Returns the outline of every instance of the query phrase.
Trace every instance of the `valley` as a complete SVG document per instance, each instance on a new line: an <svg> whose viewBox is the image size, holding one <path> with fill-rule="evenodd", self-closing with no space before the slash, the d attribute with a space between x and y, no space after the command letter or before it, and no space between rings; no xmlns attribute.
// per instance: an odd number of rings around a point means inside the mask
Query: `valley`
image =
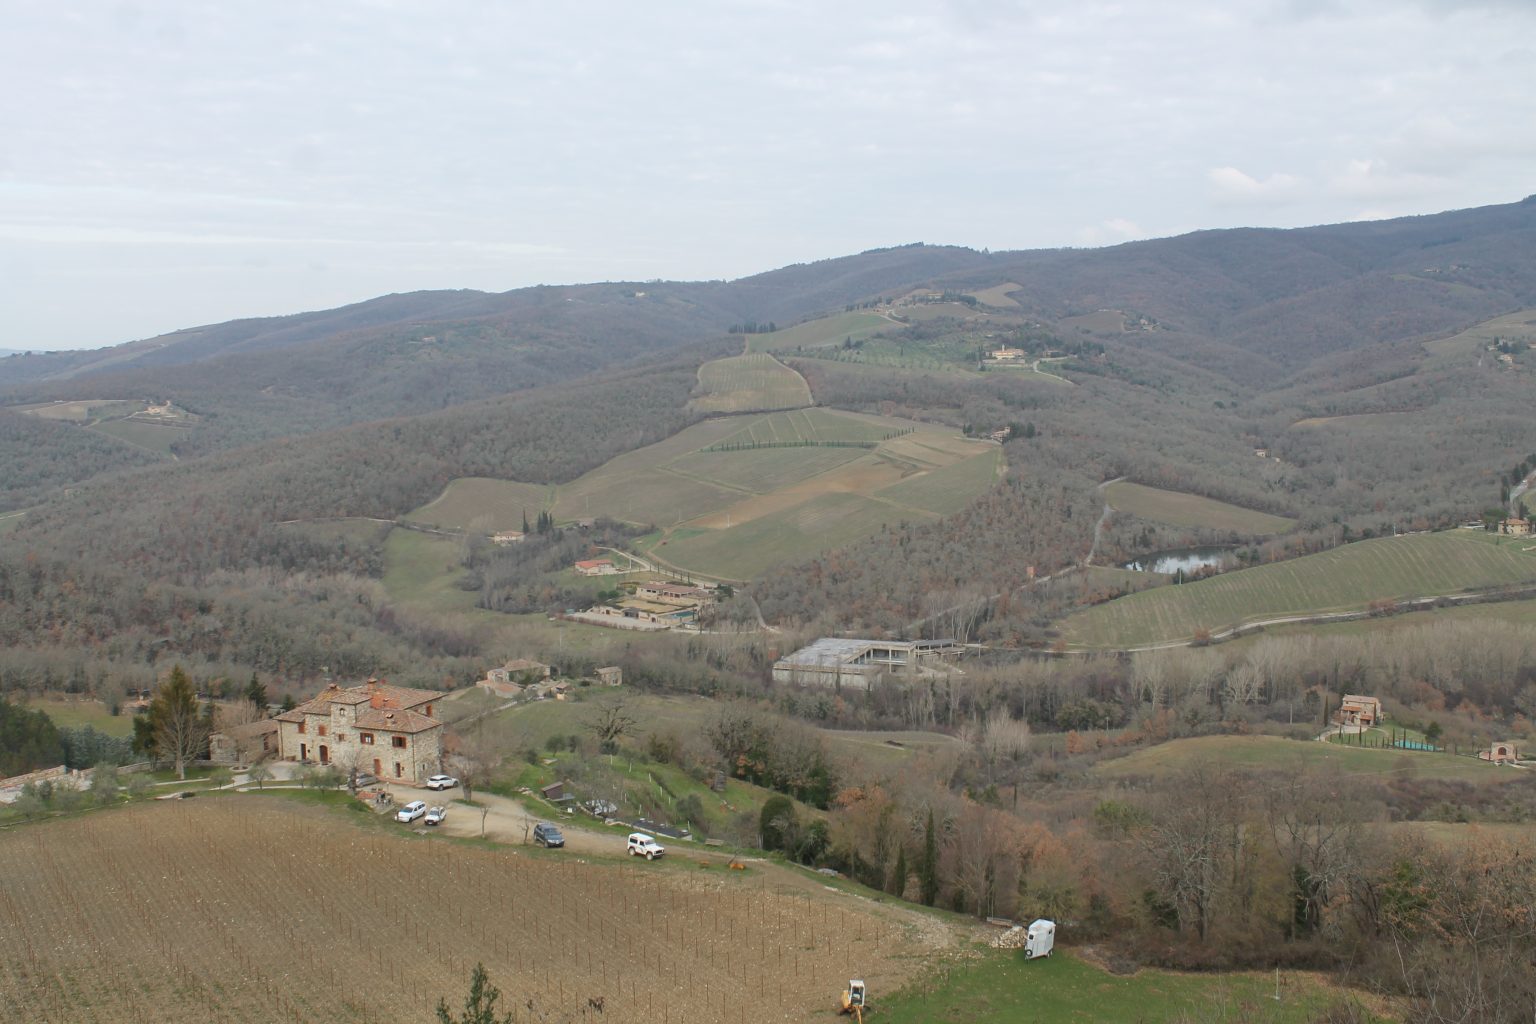
<svg viewBox="0 0 1536 1024"><path fill-rule="evenodd" d="M1527 364L1536 336L1536 204L1528 202L1414 218L1282 231L1212 231L1090 250L1000 252L911 244L734 279L401 294L321 312L212 325L97 352L8 356L0 368L0 722L17 765L65 772L6 792L0 842L23 871L6 904L0 997L41 1007L42 1020L190 1019L216 999L232 1019L425 1015L481 962L528 1013L597 1013L710 1022L754 1004L779 1020L816 1018L851 976L872 981L879 1019L1124 1020L1414 1021L1430 987L1460 976L1465 922L1535 904L1521 852L1536 822L1536 534L1522 503L1536 464ZM206 732L291 728L293 710L376 677L441 706L419 722L378 695L385 721L415 723L400 748L442 736L436 767L463 776L444 829L398 827L350 795L338 719L308 766L268 749L281 791L245 793L207 735L183 784L141 696L184 674ZM1039 963L991 946L988 919L1058 922L1062 955ZM1526 932L1485 944L1487 998L1518 1002ZM160 883L134 865L166 839L183 878L163 922L143 923ZM569 822L572 855L518 843L510 820ZM621 850L636 821L664 836L672 855L643 866ZM367 895L380 878L422 878L420 914ZM69 902L65 874L121 889L115 911ZM336 866L330 887L265 875L293 858ZM662 935L645 951L614 937L615 905ZM1420 892L1412 923L1357 893ZM412 956L378 955L365 938L403 929ZM1192 556L1178 572L1128 571L1168 552ZM484 841L473 830L477 802L504 817ZM269 898L231 902L254 877ZM194 800L152 800L185 784Z"/></svg>

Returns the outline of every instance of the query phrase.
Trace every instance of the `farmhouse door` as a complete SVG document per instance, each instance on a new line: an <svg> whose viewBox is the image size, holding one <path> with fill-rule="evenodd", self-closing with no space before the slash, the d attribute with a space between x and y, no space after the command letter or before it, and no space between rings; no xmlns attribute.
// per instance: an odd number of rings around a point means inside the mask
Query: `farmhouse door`
<svg viewBox="0 0 1536 1024"><path fill-rule="evenodd" d="M300 761L304 761L308 759L307 750L307 744L301 743L300 748Z"/></svg>
<svg viewBox="0 0 1536 1024"><path fill-rule="evenodd" d="M401 763L395 761L394 765L395 771L396 778L403 777L403 771Z"/></svg>
<svg viewBox="0 0 1536 1024"><path fill-rule="evenodd" d="M373 773L376 777L382 775L381 768L381 763L380 759L376 758L373 761Z"/></svg>
<svg viewBox="0 0 1536 1024"><path fill-rule="evenodd" d="M328 748L325 744L319 747L319 760L322 765L329 763Z"/></svg>

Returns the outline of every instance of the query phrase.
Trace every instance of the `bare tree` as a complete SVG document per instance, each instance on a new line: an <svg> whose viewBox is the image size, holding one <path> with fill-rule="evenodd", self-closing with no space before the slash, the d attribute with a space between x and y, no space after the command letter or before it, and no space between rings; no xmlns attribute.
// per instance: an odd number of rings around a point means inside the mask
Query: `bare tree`
<svg viewBox="0 0 1536 1024"><path fill-rule="evenodd" d="M476 722L472 732L453 737L453 751L446 760L462 787L465 800L473 804L475 790L482 787L490 781L500 761L500 755L485 735L482 721ZM489 808L488 804L481 803L481 838L485 836L485 823Z"/></svg>
<svg viewBox="0 0 1536 1024"><path fill-rule="evenodd" d="M625 702L621 699L599 707L590 721L590 727L598 740L600 749L605 753L612 753L616 748L618 739L636 724L636 718L627 712Z"/></svg>

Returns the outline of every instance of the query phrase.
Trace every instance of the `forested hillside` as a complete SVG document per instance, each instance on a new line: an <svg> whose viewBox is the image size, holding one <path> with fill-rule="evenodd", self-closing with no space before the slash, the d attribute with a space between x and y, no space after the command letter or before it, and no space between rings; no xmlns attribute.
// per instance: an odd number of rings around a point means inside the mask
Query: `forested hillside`
<svg viewBox="0 0 1536 1024"><path fill-rule="evenodd" d="M331 516L396 520L462 477L565 484L620 454L669 437L700 416L688 411L701 363L744 350L726 327L829 315L823 322L748 336L753 351L773 351L803 376L817 405L919 420L958 433L1004 436L1008 475L972 504L937 521L909 522L893 511L877 539L786 561L748 588L766 618L811 629L956 635L1004 644L1047 643L1061 614L1153 582L1099 569L1147 550L1217 542L1260 562L1323 549L1360 536L1448 526L1501 500L1512 468L1536 450L1529 401L1536 313L1477 323L1536 303L1536 203L1303 231L1211 232L1093 252L991 254L925 245L882 250L725 283L618 285L396 296L339 311L218 327L160 348L131 348L115 368L45 383L23 379L41 363L7 359L14 396L169 398L198 417L171 462L73 426L0 414L0 452L15 468L0 499L28 515L7 521L0 545L0 672L98 673L124 659L145 667L192 654L209 664L305 674L342 665L441 680L457 678L483 653L472 633L397 610L378 586L387 569L382 533L297 531L282 524ZM1119 478L1296 522L1280 535L1173 524L1108 508L1100 484ZM568 597L560 587L526 581L508 608L560 611ZM1019 345L1026 358L1008 368L983 358L995 346ZM857 314L859 335L831 329ZM1022 587L1031 569L1050 584Z"/></svg>

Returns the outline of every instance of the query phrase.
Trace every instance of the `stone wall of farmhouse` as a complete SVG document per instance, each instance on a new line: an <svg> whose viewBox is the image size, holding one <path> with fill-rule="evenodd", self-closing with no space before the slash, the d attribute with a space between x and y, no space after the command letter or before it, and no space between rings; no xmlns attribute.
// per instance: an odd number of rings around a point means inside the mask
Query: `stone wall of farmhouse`
<svg viewBox="0 0 1536 1024"><path fill-rule="evenodd" d="M420 783L442 769L442 727L402 736L406 745L402 748L394 744L395 734L373 729L371 744L362 742L364 732L351 725L333 722L330 716L306 715L305 732L299 733L299 723L280 722L280 749L283 760L322 762L321 747L325 747L323 763L347 765L354 759L359 771L376 772L382 780ZM324 725L325 735L319 732Z"/></svg>

